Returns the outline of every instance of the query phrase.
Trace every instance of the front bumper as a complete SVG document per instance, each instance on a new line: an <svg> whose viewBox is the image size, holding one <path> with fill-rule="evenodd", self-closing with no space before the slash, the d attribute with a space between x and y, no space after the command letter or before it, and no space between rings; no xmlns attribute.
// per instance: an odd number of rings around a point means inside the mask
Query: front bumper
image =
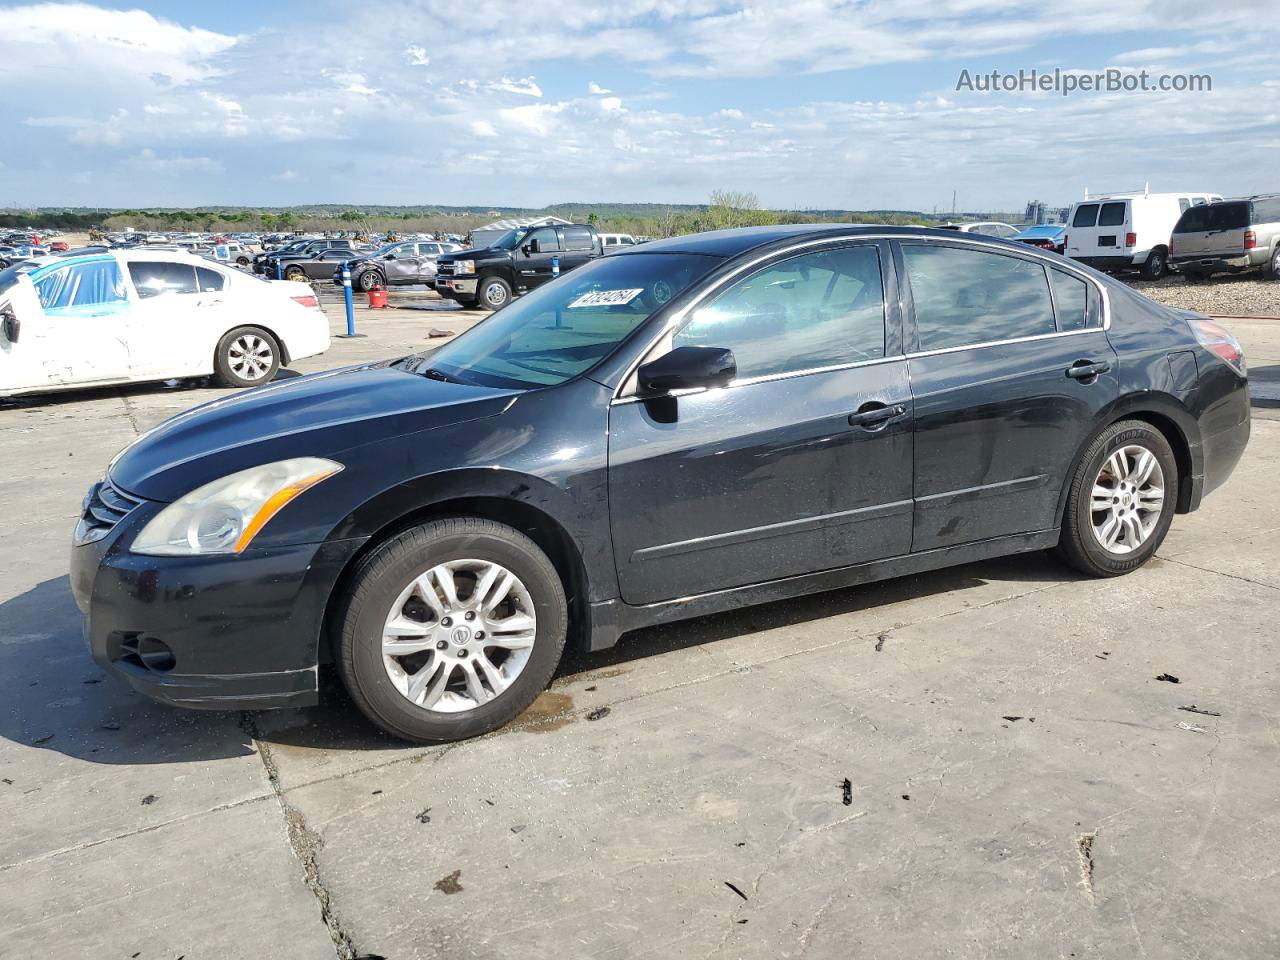
<svg viewBox="0 0 1280 960"><path fill-rule="evenodd" d="M179 706L227 710L303 706L317 703L317 673L326 605L340 573L364 540L349 540L247 551L236 557L156 557L131 554L122 547L162 505L149 503L137 508L101 541L71 548L70 582L77 605L85 615L85 635L93 660L149 698Z"/></svg>
<svg viewBox="0 0 1280 960"><path fill-rule="evenodd" d="M435 287L440 294L447 297L455 295L460 295L471 297L475 297L478 284L478 277L443 277L437 276L435 280Z"/></svg>

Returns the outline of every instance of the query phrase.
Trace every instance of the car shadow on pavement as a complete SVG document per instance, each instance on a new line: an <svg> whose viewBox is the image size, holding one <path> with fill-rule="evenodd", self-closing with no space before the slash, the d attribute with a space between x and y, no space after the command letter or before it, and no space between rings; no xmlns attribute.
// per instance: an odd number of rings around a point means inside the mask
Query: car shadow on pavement
<svg viewBox="0 0 1280 960"><path fill-rule="evenodd" d="M318 707L255 713L190 711L153 703L93 663L81 637L81 619L64 576L44 583L0 605L0 737L98 764L166 764L242 756L255 752L254 739L283 748L354 751L404 750L407 745L377 731L349 700L331 668L322 668L321 703ZM624 636L618 646L592 654L570 649L557 672L556 687L607 668L718 641L984 586L989 582L1052 583L1079 578L1047 554L1039 553L992 560L640 630Z"/></svg>

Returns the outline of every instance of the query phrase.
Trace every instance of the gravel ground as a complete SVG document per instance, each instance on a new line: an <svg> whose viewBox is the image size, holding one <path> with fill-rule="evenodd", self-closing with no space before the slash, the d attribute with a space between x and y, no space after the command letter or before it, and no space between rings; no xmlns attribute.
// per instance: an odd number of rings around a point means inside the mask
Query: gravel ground
<svg viewBox="0 0 1280 960"><path fill-rule="evenodd" d="M1216 277L1202 283L1192 283L1179 276L1171 276L1155 282L1124 278L1133 288L1150 298L1171 306L1219 316L1257 316L1280 317L1280 282L1264 280L1260 275L1250 275L1244 278Z"/></svg>

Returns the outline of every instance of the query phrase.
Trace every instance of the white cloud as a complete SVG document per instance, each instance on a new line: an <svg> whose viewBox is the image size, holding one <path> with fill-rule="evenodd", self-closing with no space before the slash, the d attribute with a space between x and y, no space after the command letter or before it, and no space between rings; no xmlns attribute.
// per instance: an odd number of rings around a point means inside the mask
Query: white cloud
<svg viewBox="0 0 1280 960"><path fill-rule="evenodd" d="M726 119L741 120L744 118L744 112L735 108L726 108L717 111L715 115Z"/></svg>
<svg viewBox="0 0 1280 960"><path fill-rule="evenodd" d="M471 121L469 126L470 130L474 135L487 138L494 137L498 135L492 123L486 120L479 119Z"/></svg>
<svg viewBox="0 0 1280 960"><path fill-rule="evenodd" d="M513 79L505 76L490 84L490 89L514 94L540 98L544 94L533 76L517 79Z"/></svg>
<svg viewBox="0 0 1280 960"><path fill-rule="evenodd" d="M588 85L588 93L594 95L603 95L611 93L612 91L598 84L594 81L590 81Z"/></svg>
<svg viewBox="0 0 1280 960"><path fill-rule="evenodd" d="M420 46L411 45L405 48L405 53L409 63L414 66L426 66L430 64L430 59L425 48Z"/></svg>
<svg viewBox="0 0 1280 960"><path fill-rule="evenodd" d="M221 173L224 168L222 163L212 158L201 156L190 156L178 153L163 155L158 154L150 148L144 148L138 153L126 159L126 165L141 172L158 175L187 174L210 174Z"/></svg>
<svg viewBox="0 0 1280 960"><path fill-rule="evenodd" d="M606 112L616 112L623 110L623 103L621 98L612 96L601 98L598 102L601 109Z"/></svg>

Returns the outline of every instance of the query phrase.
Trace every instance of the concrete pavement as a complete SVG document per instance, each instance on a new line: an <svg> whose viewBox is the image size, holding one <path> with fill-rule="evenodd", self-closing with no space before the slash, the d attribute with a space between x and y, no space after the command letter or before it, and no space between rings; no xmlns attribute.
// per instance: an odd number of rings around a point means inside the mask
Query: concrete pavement
<svg viewBox="0 0 1280 960"><path fill-rule="evenodd" d="M507 730L453 747L408 748L378 736L336 690L321 708L258 715L187 713L146 703L97 670L84 652L64 570L79 499L117 449L158 420L223 391L153 386L56 396L0 408L0 495L0 690L0 956L627 958L646 957L1274 957L1280 950L1280 817L1275 804L1280 514L1272 494L1280 453L1280 404L1258 397L1252 444L1235 477L1196 514L1178 518L1158 560L1130 577L1082 581L1045 556L999 560L641 632L604 654L573 656L532 710ZM336 340L328 355L298 364L303 372L425 348L427 328L463 329L475 315L443 311L361 311L363 340ZM1280 322L1236 322L1259 384L1280 377Z"/></svg>

